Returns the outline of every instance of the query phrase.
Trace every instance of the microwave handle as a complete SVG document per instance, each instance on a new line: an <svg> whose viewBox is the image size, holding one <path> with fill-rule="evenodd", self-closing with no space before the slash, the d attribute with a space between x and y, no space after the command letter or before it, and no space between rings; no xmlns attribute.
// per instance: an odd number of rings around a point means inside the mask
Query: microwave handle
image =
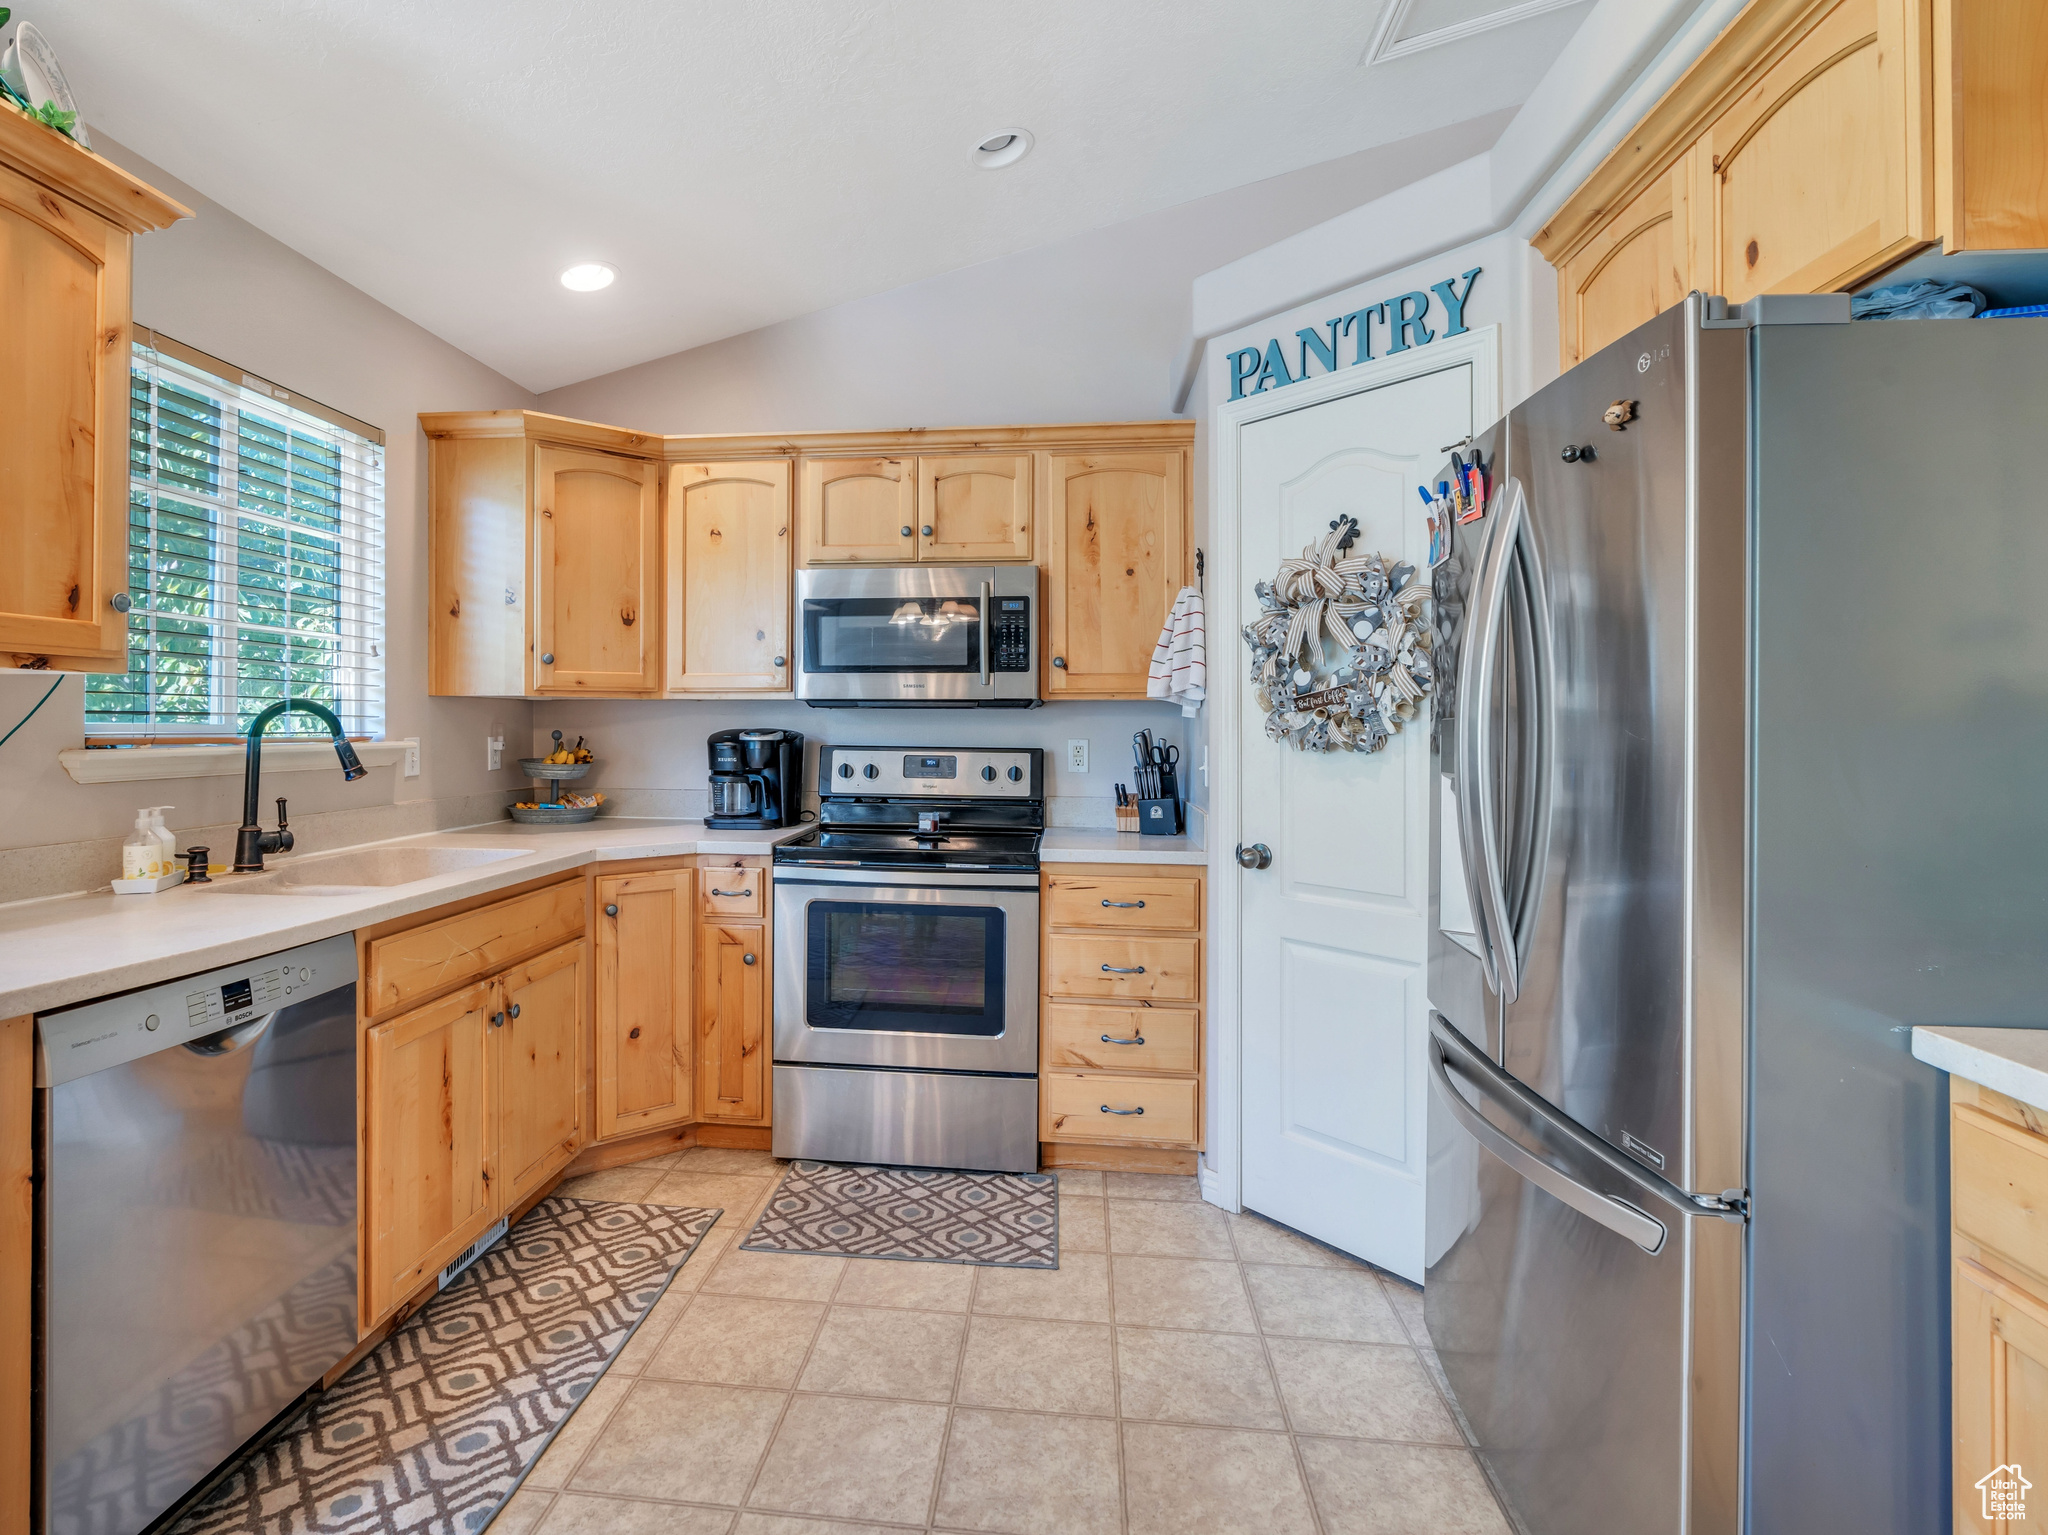
<svg viewBox="0 0 2048 1535"><path fill-rule="evenodd" d="M992 581L985 580L980 583L980 665L982 686L992 686L991 656L990 652L991 626L990 616L993 598Z"/></svg>

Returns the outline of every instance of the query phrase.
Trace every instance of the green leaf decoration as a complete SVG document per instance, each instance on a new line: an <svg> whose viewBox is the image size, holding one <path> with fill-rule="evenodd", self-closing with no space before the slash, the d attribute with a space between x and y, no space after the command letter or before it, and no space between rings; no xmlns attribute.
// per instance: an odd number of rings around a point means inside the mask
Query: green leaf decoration
<svg viewBox="0 0 2048 1535"><path fill-rule="evenodd" d="M8 22L11 17L11 8L0 6L0 27L4 27Z"/></svg>

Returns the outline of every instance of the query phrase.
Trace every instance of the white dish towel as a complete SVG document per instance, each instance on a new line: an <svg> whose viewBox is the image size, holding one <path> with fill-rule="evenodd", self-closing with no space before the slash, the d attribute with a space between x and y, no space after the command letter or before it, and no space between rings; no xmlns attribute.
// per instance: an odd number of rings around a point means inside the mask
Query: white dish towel
<svg viewBox="0 0 2048 1535"><path fill-rule="evenodd" d="M1147 697L1179 703L1185 716L1197 715L1206 697L1206 649L1203 595L1192 586L1181 588L1151 658L1148 673Z"/></svg>

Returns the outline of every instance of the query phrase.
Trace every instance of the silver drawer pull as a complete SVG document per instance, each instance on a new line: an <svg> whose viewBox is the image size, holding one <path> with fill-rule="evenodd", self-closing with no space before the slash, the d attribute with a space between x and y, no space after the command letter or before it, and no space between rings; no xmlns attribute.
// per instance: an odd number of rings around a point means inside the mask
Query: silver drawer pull
<svg viewBox="0 0 2048 1535"><path fill-rule="evenodd" d="M1134 975L1141 975L1145 973L1145 967L1141 966L1135 967L1116 967L1103 963L1100 968L1102 972L1114 974Z"/></svg>
<svg viewBox="0 0 2048 1535"><path fill-rule="evenodd" d="M753 892L750 888L735 892L713 888L709 893L714 897L734 898L741 897L751 897Z"/></svg>
<svg viewBox="0 0 2048 1535"><path fill-rule="evenodd" d="M1145 902L1141 900L1133 902L1113 901L1105 899L1101 901L1101 906L1105 908L1140 909L1145 908Z"/></svg>
<svg viewBox="0 0 2048 1535"><path fill-rule="evenodd" d="M1143 1046L1146 1042L1141 1034L1130 1038L1114 1038L1106 1033L1101 1035L1102 1042L1118 1045L1137 1046Z"/></svg>
<svg viewBox="0 0 2048 1535"><path fill-rule="evenodd" d="M1145 1111L1143 1107L1128 1109L1114 1109L1105 1104L1101 1106L1101 1113L1129 1116L1134 1115L1142 1116Z"/></svg>

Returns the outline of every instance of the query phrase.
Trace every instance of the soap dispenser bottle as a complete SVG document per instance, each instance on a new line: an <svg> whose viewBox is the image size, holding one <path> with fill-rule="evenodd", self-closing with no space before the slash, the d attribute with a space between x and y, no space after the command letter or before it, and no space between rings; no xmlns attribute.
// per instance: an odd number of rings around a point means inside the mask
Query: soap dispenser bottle
<svg viewBox="0 0 2048 1535"><path fill-rule="evenodd" d="M167 805L152 808L150 812L150 827L159 844L160 852L158 874L168 877L177 871L179 853L175 837L167 827L163 812L176 807Z"/></svg>
<svg viewBox="0 0 2048 1535"><path fill-rule="evenodd" d="M149 824L149 812L145 809L138 809L134 826L122 849L123 878L130 880L155 878L160 871L162 849Z"/></svg>

